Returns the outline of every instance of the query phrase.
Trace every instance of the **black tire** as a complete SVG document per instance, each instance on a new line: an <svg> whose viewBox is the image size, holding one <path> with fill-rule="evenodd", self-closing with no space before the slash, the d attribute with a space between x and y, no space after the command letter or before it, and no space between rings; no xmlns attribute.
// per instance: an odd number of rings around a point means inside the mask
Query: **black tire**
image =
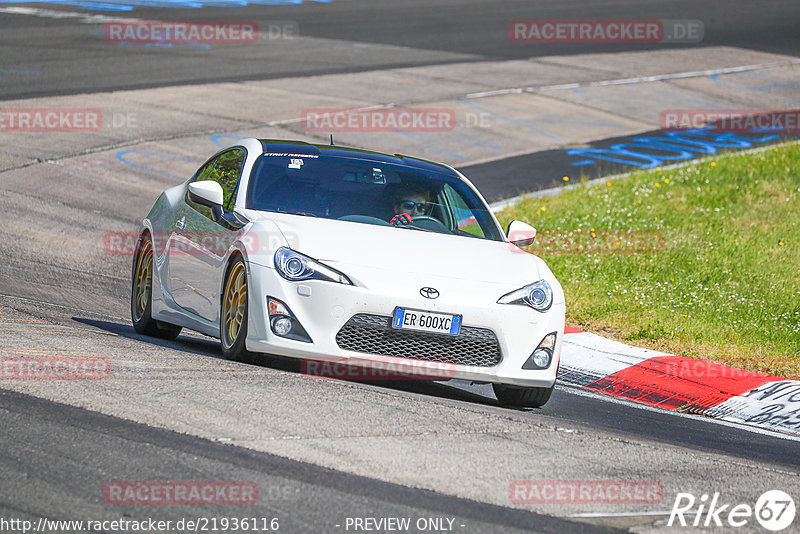
<svg viewBox="0 0 800 534"><path fill-rule="evenodd" d="M220 305L220 337L222 352L225 358L232 361L251 363L255 363L255 355L246 349L245 342L247 334L247 327L249 315L249 302L247 288L246 268L242 257L237 255L229 265L226 273ZM228 323L231 318L227 314L233 311L230 300L232 296L229 292L232 288L232 284L237 284L235 278L243 276L244 290L244 295L240 295L241 284L237 290L240 294L236 295L239 325L233 333Z"/></svg>
<svg viewBox="0 0 800 534"><path fill-rule="evenodd" d="M141 334L168 340L173 340L179 335L182 329L181 327L153 319L151 314L152 310L152 294L153 252L152 241L148 233L143 233L137 243L132 265L131 278L131 317L133 326L136 332Z"/></svg>
<svg viewBox="0 0 800 534"><path fill-rule="evenodd" d="M555 384L549 388L527 387L520 387L494 383L493 389L500 404L504 406L517 407L538 408L544 406L550 398L554 390Z"/></svg>

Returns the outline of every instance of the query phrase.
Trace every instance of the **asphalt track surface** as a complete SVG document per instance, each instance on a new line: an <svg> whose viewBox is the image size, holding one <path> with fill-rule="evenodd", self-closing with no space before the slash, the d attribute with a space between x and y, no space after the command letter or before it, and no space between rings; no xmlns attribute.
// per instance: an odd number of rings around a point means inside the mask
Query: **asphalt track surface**
<svg viewBox="0 0 800 534"><path fill-rule="evenodd" d="M4 219L0 284L0 349L5 353L118 354L120 373L106 385L10 384L0 391L1 517L90 519L279 516L283 532L337 532L344 517L452 517L463 532L601 532L608 528L663 529L648 517L636 517L639 508L605 506L607 512L631 513L634 517L570 518L573 513L598 510L578 507L514 507L502 493L514 479L662 479L666 497L655 509L668 511L676 491L721 491L751 502L767 489L783 489L798 496L799 441L693 417L661 412L560 387L543 410L501 409L486 388L462 384L314 382L300 378L296 362L276 360L256 367L224 362L214 341L189 333L170 343L136 336L126 319L129 257L94 256L89 263L80 250L69 250L69 235L117 221L129 224L146 211L155 190L170 183L168 179L135 181L136 192L112 181L77 203L63 187L25 193L24 178L11 176L3 182L4 206L14 217ZM261 47L245 52L101 46L102 39L75 20L0 14L3 68L1 99L318 74L576 53L658 49L652 45L522 47L507 42L507 21L519 18L663 18L704 20L707 43L797 56L800 5L793 2L552 2L402 2L368 3L337 0L329 4L189 9L137 8L123 17L181 19L297 20L302 35L320 39L295 49ZM113 507L103 502L102 487L110 480L210 480L256 480L263 498L244 514L222 507ZM473 166L476 176L513 176L519 169L552 161L556 154L540 153ZM34 258L16 242L28 232L49 238ZM87 13L70 6L25 3L25 7ZM371 44L365 56L354 55L342 42ZM497 199L514 187L511 181L488 193Z"/></svg>
<svg viewBox="0 0 800 534"><path fill-rule="evenodd" d="M176 84L253 80L455 62L513 59L594 52L615 52L690 47L694 44L517 44L508 39L508 22L519 19L695 19L703 21L705 46L725 45L775 53L795 55L800 46L797 24L800 19L800 6L796 2L775 0L757 2L716 0L699 2L691 0L665 2L656 0L530 2L526 0L491 2L476 0L413 0L401 2L365 2L357 0L335 0L328 4L309 2L288 6L250 6L238 8L162 9L139 7L129 12L89 12L100 15L151 20L253 20L263 29L275 21L295 21L301 36L316 39L304 45L275 41L274 46L244 47L233 53L222 46L211 50L184 48L106 46L101 35L76 19L0 15L3 69L13 72L4 75L0 98L17 98L162 86ZM355 52L341 43L356 43L378 45L368 55ZM87 13L73 7L47 4L18 4L37 8ZM39 71L37 75L24 74L28 71ZM17 4L0 4L2 8Z"/></svg>
<svg viewBox="0 0 800 534"><path fill-rule="evenodd" d="M383 517L452 518L456 530L512 533L532 530L551 533L568 531L598 533L613 531L534 513L460 499L333 471L328 469L138 424L69 406L2 390L0 394L0 416L3 438L3 461L0 467L5 482L0 514L34 522L40 517L56 520L75 517L77 513L99 521L119 519L114 510L97 505L98 490L112 480L184 480L188 473L222 476L258 483L260 501L241 515L229 512L223 505L212 508L197 506L169 507L167 512L149 513L146 506L127 507L126 518L140 520L155 516L161 521L217 516L278 519L279 531L298 532L334 531L350 517ZM48 496L31 488L47 486L54 490Z"/></svg>

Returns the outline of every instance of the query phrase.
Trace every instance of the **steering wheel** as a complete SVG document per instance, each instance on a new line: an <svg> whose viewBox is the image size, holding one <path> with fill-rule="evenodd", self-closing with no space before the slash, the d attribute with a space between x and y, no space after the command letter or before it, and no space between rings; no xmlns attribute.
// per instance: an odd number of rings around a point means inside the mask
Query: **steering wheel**
<svg viewBox="0 0 800 534"><path fill-rule="evenodd" d="M431 231L439 233L452 234L452 231L447 228L440 220L431 216L423 215L414 216L411 225L412 226L422 230Z"/></svg>
<svg viewBox="0 0 800 534"><path fill-rule="evenodd" d="M441 221L433 217L425 215L415 215L417 216L412 216L412 224L417 222L420 221L429 221L442 225Z"/></svg>

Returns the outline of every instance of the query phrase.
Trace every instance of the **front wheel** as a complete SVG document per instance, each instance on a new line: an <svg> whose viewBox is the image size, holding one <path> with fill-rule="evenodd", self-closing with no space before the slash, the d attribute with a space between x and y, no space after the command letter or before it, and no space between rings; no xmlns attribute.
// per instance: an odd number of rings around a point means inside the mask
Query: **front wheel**
<svg viewBox="0 0 800 534"><path fill-rule="evenodd" d="M131 299L131 315L133 327L137 333L169 340L177 338L181 331L181 327L154 320L152 314L153 254L152 240L148 234L143 234L137 243L136 251L134 255L132 270Z"/></svg>
<svg viewBox="0 0 800 534"><path fill-rule="evenodd" d="M554 390L555 384L549 388L543 387L520 387L494 383L493 389L500 404L504 406L538 408L544 406L550 398Z"/></svg>
<svg viewBox="0 0 800 534"><path fill-rule="evenodd" d="M247 333L248 315L248 298L247 275L245 265L241 256L237 256L230 266L225 282L222 296L220 320L220 337L223 355L229 360L241 362L253 362L253 354L246 350L245 341Z"/></svg>

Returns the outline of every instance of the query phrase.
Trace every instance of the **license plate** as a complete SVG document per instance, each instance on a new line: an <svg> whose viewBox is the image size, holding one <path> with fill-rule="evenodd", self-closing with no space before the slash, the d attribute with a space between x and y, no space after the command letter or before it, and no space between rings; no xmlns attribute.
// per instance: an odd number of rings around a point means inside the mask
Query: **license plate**
<svg viewBox="0 0 800 534"><path fill-rule="evenodd" d="M446 314L430 312L419 310L408 309L397 307L394 312L392 324L392 328L450 335L458 335L460 331L462 316L458 315Z"/></svg>

